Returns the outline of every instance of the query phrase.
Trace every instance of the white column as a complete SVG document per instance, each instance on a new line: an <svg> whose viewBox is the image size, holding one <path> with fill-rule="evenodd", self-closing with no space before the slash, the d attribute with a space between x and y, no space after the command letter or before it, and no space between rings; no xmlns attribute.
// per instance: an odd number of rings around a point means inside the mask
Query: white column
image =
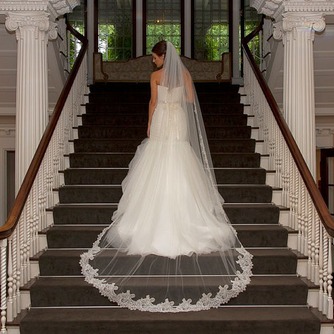
<svg viewBox="0 0 334 334"><path fill-rule="evenodd" d="M324 17L320 14L296 13L285 13L283 16L282 28L284 49L284 91L283 104L284 116L295 139L313 176L315 177L316 158L315 127L315 112L314 89L313 49L314 31L322 31L325 27Z"/></svg>
<svg viewBox="0 0 334 334"><path fill-rule="evenodd" d="M18 191L47 124L48 120L48 81L47 48L48 38L56 38L57 34L54 23L49 21L49 14L42 12L17 12L15 13L8 13L6 20L6 28L10 31L15 31L18 43L17 62L17 73L16 114L16 191Z"/></svg>

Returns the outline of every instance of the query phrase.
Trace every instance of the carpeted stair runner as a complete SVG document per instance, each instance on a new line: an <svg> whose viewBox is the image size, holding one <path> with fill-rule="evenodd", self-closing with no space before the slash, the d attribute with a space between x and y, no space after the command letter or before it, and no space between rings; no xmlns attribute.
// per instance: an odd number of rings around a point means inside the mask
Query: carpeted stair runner
<svg viewBox="0 0 334 334"><path fill-rule="evenodd" d="M31 308L20 324L21 334L83 334L136 333L184 334L220 333L229 334L316 334L320 333L320 321L307 306L308 284L296 274L298 256L287 248L288 231L279 224L280 208L272 203L273 189L266 185L266 171L260 167L260 154L255 153L255 140L251 138L251 127L247 125L248 116L244 114L237 85L198 83L197 88L212 154L219 191L226 201L224 207L243 244L254 256L254 276L246 291L220 308L207 311L172 314L156 314L122 309L101 296L97 290L86 283L80 273L79 257L96 239L101 230L108 225L121 195L121 184L137 146L146 136L147 113L149 94L149 84L117 83L92 85L85 114L82 118L82 125L78 127L78 138L73 141L74 152L68 156L70 167L62 172L66 183L58 189L59 204L49 209L53 215L54 225L46 233L48 249L31 260L39 263L40 277L26 287L30 290ZM207 285L215 284L215 253L200 257L207 265ZM146 284L147 278L133 277L135 287L139 289ZM153 289L158 289L164 278L155 276L150 283ZM195 279L187 276L185 288L190 290ZM107 261L115 250L110 250L101 261ZM136 256L126 256L123 261L136 261Z"/></svg>

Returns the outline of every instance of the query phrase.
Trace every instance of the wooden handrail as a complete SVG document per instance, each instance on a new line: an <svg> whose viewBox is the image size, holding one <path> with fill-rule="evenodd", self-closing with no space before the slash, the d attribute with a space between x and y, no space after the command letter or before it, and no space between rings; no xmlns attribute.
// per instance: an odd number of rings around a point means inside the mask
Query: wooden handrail
<svg viewBox="0 0 334 334"><path fill-rule="evenodd" d="M67 29L77 38L81 41L82 45L81 49L59 97L53 113L41 139L21 186L19 190L12 208L5 224L0 227L0 240L7 238L13 233L17 225L30 191L32 187L41 164L58 121L72 86L84 57L87 50L88 42L87 38L82 35L78 32L67 22Z"/></svg>
<svg viewBox="0 0 334 334"><path fill-rule="evenodd" d="M291 153L298 169L302 177L311 197L321 220L328 233L332 237L334 237L334 221L322 196L306 163L290 130L286 122L281 113L276 101L260 71L248 46L248 42L257 35L262 28L262 21L261 24L252 32L243 39L242 46L248 59L261 88L272 111L276 121Z"/></svg>

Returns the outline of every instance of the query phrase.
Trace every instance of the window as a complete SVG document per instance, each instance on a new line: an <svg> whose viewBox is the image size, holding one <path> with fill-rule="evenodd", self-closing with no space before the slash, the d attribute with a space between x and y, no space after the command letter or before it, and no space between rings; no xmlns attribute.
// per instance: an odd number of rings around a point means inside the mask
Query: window
<svg viewBox="0 0 334 334"><path fill-rule="evenodd" d="M83 4L76 7L74 9L72 13L68 13L67 16L68 21L72 26L75 30L77 30L80 34L85 35L85 3L83 3ZM72 68L75 61L81 48L81 42L77 39L70 33L68 32L67 39L68 37L68 51L69 49L68 55L69 53L68 62L68 69Z"/></svg>
<svg viewBox="0 0 334 334"><path fill-rule="evenodd" d="M132 12L133 8L133 0L120 0L116 1L100 0L98 2L98 52L102 53L102 59L105 61L122 61L130 59L132 57L133 43L133 16Z"/></svg>
<svg viewBox="0 0 334 334"><path fill-rule="evenodd" d="M229 51L229 25L226 23L222 23L220 24L212 24L208 30L205 37L205 46L206 44L205 53L205 60L220 60L222 53Z"/></svg>
<svg viewBox="0 0 334 334"><path fill-rule="evenodd" d="M181 15L182 9L180 0L170 0L166 1L162 0L147 0L146 3L146 50L146 54L151 54L151 50L154 45L158 42L163 39L169 41L174 44L177 50L181 53Z"/></svg>
<svg viewBox="0 0 334 334"><path fill-rule="evenodd" d="M229 38L230 34L229 25L229 0L205 0L207 1L194 0L194 58L200 60L221 60L222 53L229 52Z"/></svg>
<svg viewBox="0 0 334 334"><path fill-rule="evenodd" d="M243 7L243 9L244 15L241 30L242 28L243 30L241 34L241 38L245 37L246 36L252 32L259 24L261 20L262 16L258 14L256 10L250 6L250 1L248 0L244 0ZM260 49L261 45L260 40L260 36L258 35L250 41L248 45L257 63L260 64L261 60L261 51Z"/></svg>

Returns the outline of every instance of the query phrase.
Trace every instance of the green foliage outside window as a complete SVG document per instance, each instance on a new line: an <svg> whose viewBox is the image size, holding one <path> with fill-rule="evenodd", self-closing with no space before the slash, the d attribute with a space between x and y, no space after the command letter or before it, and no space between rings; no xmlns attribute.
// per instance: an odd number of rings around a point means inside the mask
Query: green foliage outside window
<svg viewBox="0 0 334 334"><path fill-rule="evenodd" d="M68 61L69 61L70 68L71 70L77 57L81 49L81 42L73 35L69 33L69 57ZM84 26L82 22L71 22L72 27L76 30L81 34L84 35Z"/></svg>
<svg viewBox="0 0 334 334"><path fill-rule="evenodd" d="M260 64L261 60L260 39L258 34L257 36L252 39L248 44L248 46L254 57L257 64ZM246 36L252 32L258 26L259 22L258 21L254 22L250 21L249 22L245 22L245 33L244 35Z"/></svg>
<svg viewBox="0 0 334 334"><path fill-rule="evenodd" d="M99 24L98 29L98 51L103 54L102 55L102 59L105 61L112 60L116 60L113 58L116 58L115 51L111 46L115 44L115 40L117 39L115 26L110 24Z"/></svg>
<svg viewBox="0 0 334 334"><path fill-rule="evenodd" d="M132 38L131 31L128 30L132 27L130 25L122 26L122 34L118 33L115 25L111 24L99 24L98 28L99 32L98 41L98 50L102 53L102 57L103 61L118 61L127 60L131 58L132 52Z"/></svg>
<svg viewBox="0 0 334 334"><path fill-rule="evenodd" d="M205 46L204 51L205 49L204 59L213 61L217 61L221 60L222 53L229 51L229 26L226 22L221 24L212 24L208 30L205 37Z"/></svg>
<svg viewBox="0 0 334 334"><path fill-rule="evenodd" d="M174 24L170 24L166 23L162 24L157 23L155 24L147 24L146 29L146 54L151 54L151 50L154 45L161 40L166 40L172 43L180 54L181 48L181 25L176 23Z"/></svg>

